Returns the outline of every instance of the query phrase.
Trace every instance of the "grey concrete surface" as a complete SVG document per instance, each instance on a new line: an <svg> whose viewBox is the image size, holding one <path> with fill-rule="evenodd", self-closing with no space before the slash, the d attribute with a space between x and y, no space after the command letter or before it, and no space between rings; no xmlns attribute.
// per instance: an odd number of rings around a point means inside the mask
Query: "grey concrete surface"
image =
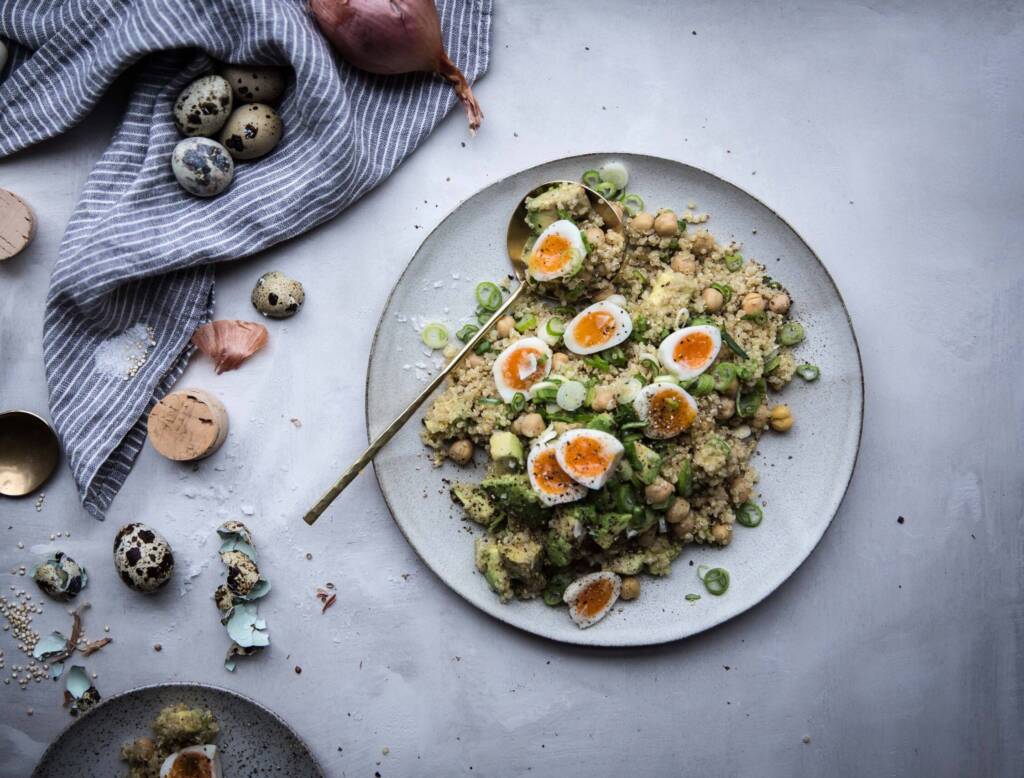
<svg viewBox="0 0 1024 778"><path fill-rule="evenodd" d="M203 681L240 690L275 708L309 741L331 776L766 775L1019 775L1022 753L1024 422L1019 318L1024 290L1024 9L1019 3L887 2L860 3L618 2L559 3L518 0L496 4L492 69L476 90L487 116L478 138L469 139L458 111L382 186L328 226L219 272L218 317L251 317L248 293L258 273L277 267L304 281L310 294L301 315L275 328L269 347L238 372L215 376L208 362L196 359L182 382L213 390L228 406L233 424L226 447L196 469L175 466L146 449L104 524L79 508L67 471L51 480L40 512L32 499L0 501L0 587L29 585L9 570L59 546L90 568L88 633L95 637L109 624L114 643L85 661L104 696L156 681ZM371 474L364 474L313 531L299 520L304 509L364 445L363 383L371 335L388 291L424 234L463 198L500 176L553 157L616 148L678 158L732 180L782 213L819 252L846 298L862 345L867 392L863 447L850 491L830 531L805 565L768 602L712 632L658 649L608 652L569 648L524 635L475 611L424 568L391 521ZM76 196L117 121L122 98L116 94L72 133L0 164L0 185L21 194L39 213L39 235L29 252L0 266L0 406L46 410L39 334L48 275ZM227 641L209 596L223 574L210 533L226 517L244 517L254 529L274 591L263 605L273 647L231 676L220 665ZM55 684L0 685L0 775L22 777L69 719ZM175 580L156 598L137 596L116 580L110 559L111 536L127 520L146 520L169 537L180 563ZM329 580L338 585L338 604L322 616L313 590ZM62 608L48 601L39 629L68 628ZM7 669L21 658L8 633L0 633Z"/></svg>

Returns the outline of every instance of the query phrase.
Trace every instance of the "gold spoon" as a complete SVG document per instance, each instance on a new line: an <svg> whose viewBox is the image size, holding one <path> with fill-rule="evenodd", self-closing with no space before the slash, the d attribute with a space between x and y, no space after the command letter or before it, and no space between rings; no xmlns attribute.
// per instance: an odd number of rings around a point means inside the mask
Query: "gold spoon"
<svg viewBox="0 0 1024 778"><path fill-rule="evenodd" d="M24 496L34 491L48 479L56 467L60 456L60 450L56 434L51 426L41 417L31 412L14 410L0 413L0 495L12 497Z"/></svg>
<svg viewBox="0 0 1024 778"><path fill-rule="evenodd" d="M577 182L551 181L536 187L520 200L510 220L507 232L507 250L518 285L504 302L493 314L489 321L476 332L457 354L398 417L379 435L304 517L307 524L312 525L334 500L388 442L440 385L466 355L475 349L502 316L515 304L527 287L527 265L523 255L526 243L532 233L525 220L527 214L526 199L536 196L556 185ZM607 200L589 187L583 186L594 210L601 216L607 228L624 233L624 225L619 211Z"/></svg>

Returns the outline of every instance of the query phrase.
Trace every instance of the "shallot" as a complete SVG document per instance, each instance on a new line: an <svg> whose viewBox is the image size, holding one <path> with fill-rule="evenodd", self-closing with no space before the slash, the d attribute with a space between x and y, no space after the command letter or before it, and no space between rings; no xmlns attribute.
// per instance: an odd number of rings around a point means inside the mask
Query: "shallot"
<svg viewBox="0 0 1024 778"><path fill-rule="evenodd" d="M269 338L266 327L257 323L235 320L218 320L199 327L193 335L192 342L200 351L214 359L216 372L220 373L236 369L250 356L263 347Z"/></svg>
<svg viewBox="0 0 1024 778"><path fill-rule="evenodd" d="M449 58L444 48L438 14L433 0L309 0L309 7L321 30L339 54L353 65L368 72L389 75L413 72L437 72L452 84L466 111L471 134L480 126L483 114L465 77Z"/></svg>

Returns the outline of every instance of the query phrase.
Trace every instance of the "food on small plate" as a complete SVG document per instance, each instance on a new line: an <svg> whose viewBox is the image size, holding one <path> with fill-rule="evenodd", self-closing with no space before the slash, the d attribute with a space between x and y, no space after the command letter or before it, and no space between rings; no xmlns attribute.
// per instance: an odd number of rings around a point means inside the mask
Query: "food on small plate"
<svg viewBox="0 0 1024 778"><path fill-rule="evenodd" d="M163 763L159 772L159 778L221 778L222 774L219 756L215 745L211 744L186 747L168 756Z"/></svg>
<svg viewBox="0 0 1024 778"><path fill-rule="evenodd" d="M721 337L719 328L711 325L700 325L681 328L667 336L659 346L658 355L662 365L680 379L685 380L695 378L708 370L715 361L721 348Z"/></svg>
<svg viewBox="0 0 1024 778"><path fill-rule="evenodd" d="M574 317L566 326L563 336L566 348L572 353L580 355L590 355L619 345L628 339L632 332L632 321L628 312L617 303L609 301L602 301L590 305Z"/></svg>
<svg viewBox="0 0 1024 778"><path fill-rule="evenodd" d="M632 213L624 235L607 229L580 184L562 183L526 200L526 221L533 233L524 255L532 262L529 288L480 349L456 369L425 415L422 436L438 461L468 461L453 448L487 451L490 461L482 478L451 485L452 499L479 528L473 559L482 579L501 601L539 599L553 607L568 606L568 616L583 629L611 614L617 599L642 608L640 575L665 576L688 544L728 547L737 523L743 532L771 532L756 502L757 473L750 460L763 434L792 434L799 424L794 406L769 401L769 392L781 392L796 374L816 382L823 380L817 368L794 358L806 332L792 316L800 310L783 285L733 243L719 243L703 226L707 215L663 209L647 213L640 195L624 191L630 177L619 163L584 173L584 182ZM502 298L496 283L484 281L477 287L489 289L474 316L497 310Z"/></svg>

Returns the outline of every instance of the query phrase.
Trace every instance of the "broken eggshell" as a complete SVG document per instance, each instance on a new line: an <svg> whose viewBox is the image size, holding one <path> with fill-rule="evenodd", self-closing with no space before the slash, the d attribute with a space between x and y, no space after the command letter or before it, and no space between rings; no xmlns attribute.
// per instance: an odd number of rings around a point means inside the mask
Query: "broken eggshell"
<svg viewBox="0 0 1024 778"><path fill-rule="evenodd" d="M258 614L258 606L253 603L241 603L235 606L225 625L229 636L235 644L242 648L264 647L269 644L269 637L266 631L266 623Z"/></svg>
<svg viewBox="0 0 1024 778"><path fill-rule="evenodd" d="M199 327L192 336L192 343L202 352L214 360L215 369L218 374L238 368L243 362L266 345L268 338L267 328L260 324L237 320L217 320Z"/></svg>
<svg viewBox="0 0 1024 778"><path fill-rule="evenodd" d="M273 318L287 318L297 313L304 303L304 289L301 283L289 277L278 271L271 271L261 275L251 293L251 300L254 307L263 315Z"/></svg>
<svg viewBox="0 0 1024 778"><path fill-rule="evenodd" d="M251 533L243 522L231 520L222 524L217 530L221 543L219 554L227 569L227 582L217 587L214 593L214 600L222 615L221 621L227 629L232 644L225 658L225 668L233 672L236 666L235 657L250 655L270 643L265 621L258 616L258 606L254 601L266 595L270 590L270 582L260 576L256 561L257 555Z"/></svg>
<svg viewBox="0 0 1024 778"><path fill-rule="evenodd" d="M41 591L57 600L66 601L73 598L87 586L88 576L84 567L80 566L76 561L62 552L58 551L50 557L32 568L31 574Z"/></svg>
<svg viewBox="0 0 1024 778"><path fill-rule="evenodd" d="M74 665L69 670L66 677L65 706L70 705L70 714L75 716L91 707L100 701L100 694L92 684L84 667L79 665Z"/></svg>
<svg viewBox="0 0 1024 778"><path fill-rule="evenodd" d="M173 572L174 562L171 547L161 534L144 524L136 522L123 526L115 537L113 551L115 568L123 581L130 587L140 592L151 593L163 586L170 578Z"/></svg>

